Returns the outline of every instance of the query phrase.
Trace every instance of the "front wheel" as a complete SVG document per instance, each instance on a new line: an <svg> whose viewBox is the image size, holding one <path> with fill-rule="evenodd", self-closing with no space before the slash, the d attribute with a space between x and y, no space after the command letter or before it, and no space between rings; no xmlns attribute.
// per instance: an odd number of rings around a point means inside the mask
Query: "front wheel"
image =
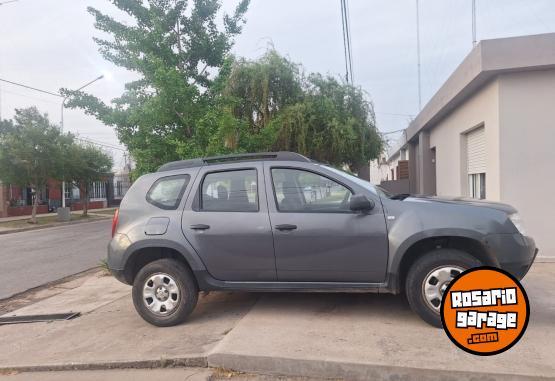
<svg viewBox="0 0 555 381"><path fill-rule="evenodd" d="M438 249L424 255L416 261L409 270L405 284L405 290L409 304L413 310L426 322L436 327L441 327L442 325L440 314L441 302L444 293L447 287L452 280L461 273L468 269L482 265L478 260L467 253L456 249Z"/></svg>
<svg viewBox="0 0 555 381"><path fill-rule="evenodd" d="M188 317L195 307L198 299L198 289L192 273L184 264L172 259L160 259L147 264L139 272L134 280L132 293L134 305L137 311L142 318L153 325L161 327L172 326L182 323Z"/></svg>

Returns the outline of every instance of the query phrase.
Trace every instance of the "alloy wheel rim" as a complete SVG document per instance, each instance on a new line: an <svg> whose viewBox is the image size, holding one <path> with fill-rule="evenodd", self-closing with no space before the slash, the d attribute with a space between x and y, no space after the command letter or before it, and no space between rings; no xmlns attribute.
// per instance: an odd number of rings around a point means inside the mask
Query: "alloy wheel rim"
<svg viewBox="0 0 555 381"><path fill-rule="evenodd" d="M443 295L449 284L453 279L465 270L464 268L454 265L450 265L448 266L440 266L430 271L424 279L422 286L422 294L427 306L435 312L439 314Z"/></svg>
<svg viewBox="0 0 555 381"><path fill-rule="evenodd" d="M180 301L180 290L174 278L168 274L164 273L158 273L150 276L145 282L143 288L143 301L146 307L154 314L160 316L166 316L175 311Z"/></svg>

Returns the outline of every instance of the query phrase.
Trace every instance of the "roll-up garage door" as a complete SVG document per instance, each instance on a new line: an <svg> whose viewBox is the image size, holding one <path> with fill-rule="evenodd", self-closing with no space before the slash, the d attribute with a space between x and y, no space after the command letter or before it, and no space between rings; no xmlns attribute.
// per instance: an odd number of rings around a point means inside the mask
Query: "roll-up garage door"
<svg viewBox="0 0 555 381"><path fill-rule="evenodd" d="M483 126L472 131L467 134L467 164L468 174L486 173L486 158L485 135L485 130Z"/></svg>

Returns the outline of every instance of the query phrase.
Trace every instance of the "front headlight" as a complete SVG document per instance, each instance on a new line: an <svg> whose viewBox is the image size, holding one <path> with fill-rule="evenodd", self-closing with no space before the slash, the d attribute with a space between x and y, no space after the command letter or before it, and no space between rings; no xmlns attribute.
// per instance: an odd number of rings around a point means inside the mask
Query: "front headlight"
<svg viewBox="0 0 555 381"><path fill-rule="evenodd" d="M525 231L523 222L519 214L518 213L514 213L514 214L509 215L509 218L521 235L526 235L526 231Z"/></svg>

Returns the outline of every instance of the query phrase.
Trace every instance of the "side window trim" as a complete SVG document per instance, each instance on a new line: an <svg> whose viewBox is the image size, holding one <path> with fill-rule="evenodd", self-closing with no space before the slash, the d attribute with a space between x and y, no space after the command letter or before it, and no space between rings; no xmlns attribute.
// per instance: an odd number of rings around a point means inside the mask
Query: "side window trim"
<svg viewBox="0 0 555 381"><path fill-rule="evenodd" d="M238 168L232 168L208 171L203 174L195 193L195 197L193 200L192 210L197 212L220 213L256 213L260 212L260 195L259 174L258 168L254 167L242 167ZM233 172L246 171L250 170L254 170L256 175L255 177L256 181L257 188L256 195L256 210L249 211L245 210L205 210L202 208L203 198L203 187L207 176L211 174L218 173Z"/></svg>
<svg viewBox="0 0 555 381"><path fill-rule="evenodd" d="M284 165L278 165L274 166L269 166L270 173L270 177L274 203L275 208L278 213L295 213L328 214L356 214L356 212L350 211L308 211L283 211L279 209L279 203L277 199L277 196L273 174L273 169L286 169L302 171L307 172L323 177L340 185L350 191L351 195L355 194L354 190L350 186L327 175L323 173L313 170L307 168L290 166Z"/></svg>
<svg viewBox="0 0 555 381"><path fill-rule="evenodd" d="M188 174L181 174L175 175L162 177L157 179L151 186L148 191L145 197L147 202L161 209L168 210L176 210L179 206L182 200L185 191L190 181L191 176ZM183 179L184 181L182 186L179 192L174 205L166 205L159 202L151 198L151 195L154 189L161 183L173 179Z"/></svg>

